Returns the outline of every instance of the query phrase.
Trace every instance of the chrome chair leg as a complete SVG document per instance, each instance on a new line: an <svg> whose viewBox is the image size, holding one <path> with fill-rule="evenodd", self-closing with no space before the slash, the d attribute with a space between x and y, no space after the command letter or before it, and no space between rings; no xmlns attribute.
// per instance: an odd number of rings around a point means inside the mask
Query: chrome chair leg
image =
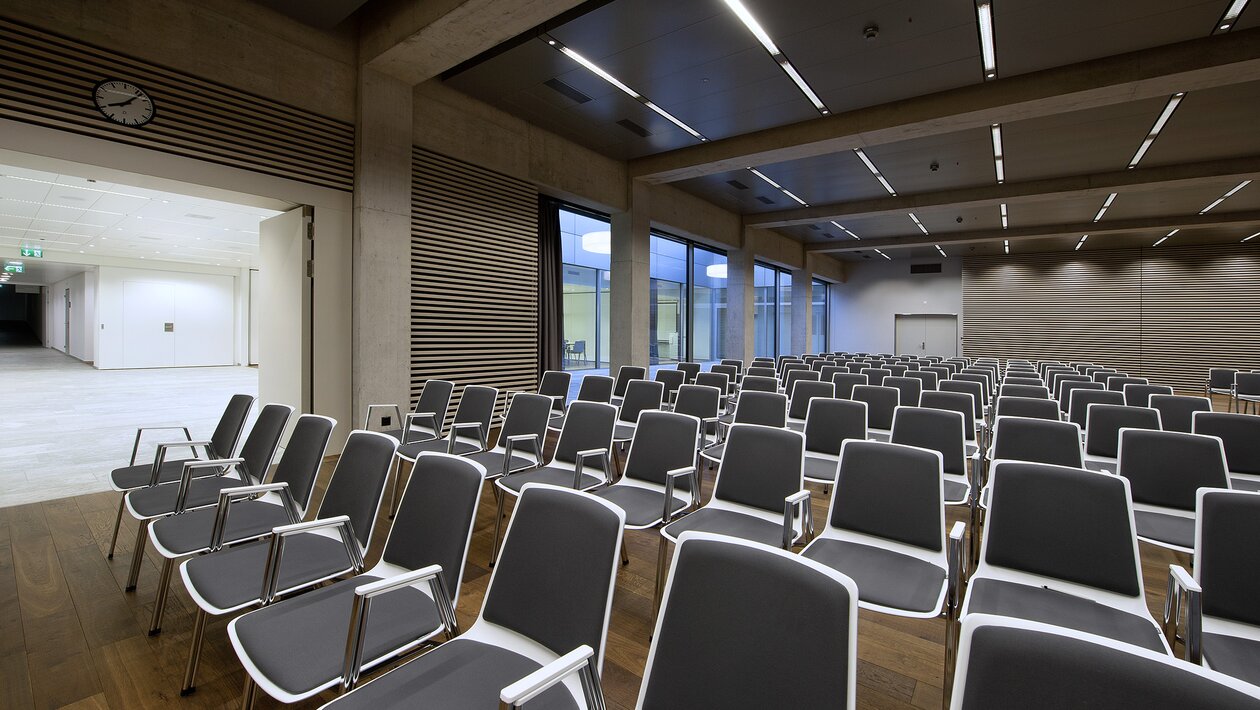
<svg viewBox="0 0 1260 710"><path fill-rule="evenodd" d="M257 697L257 686L251 675L246 673L245 683L242 694L241 703L241 710L253 710Z"/></svg>
<svg viewBox="0 0 1260 710"><path fill-rule="evenodd" d="M666 559L667 547L669 543L668 539L661 535L658 548L657 572L653 602L652 626L654 629L663 595L666 572Z"/></svg>
<svg viewBox="0 0 1260 710"><path fill-rule="evenodd" d="M133 550L133 556L125 591L130 592L135 591L140 573L141 566L147 541L147 533L150 521L146 520L140 520L138 524L137 536Z"/></svg>
<svg viewBox="0 0 1260 710"><path fill-rule="evenodd" d="M125 502L125 493L120 498L108 554L107 559L113 559L121 523Z"/></svg>
<svg viewBox="0 0 1260 710"><path fill-rule="evenodd" d="M630 561L625 541L623 536L621 547L621 561L623 566L628 565Z"/></svg>
<svg viewBox="0 0 1260 710"><path fill-rule="evenodd" d="M497 502L495 518L495 526L490 557L489 566L493 567L497 559L497 552L499 545L500 531L506 495L501 493Z"/></svg>
<svg viewBox="0 0 1260 710"><path fill-rule="evenodd" d="M164 610L169 594L170 580L175 562L174 558L165 558L163 564L155 597L151 623L148 635L154 636L160 633Z"/></svg>
<svg viewBox="0 0 1260 710"><path fill-rule="evenodd" d="M180 692L181 697L195 692L195 678L203 643L204 633L208 618L207 612L199 608L196 615L192 634L190 651L182 688Z"/></svg>

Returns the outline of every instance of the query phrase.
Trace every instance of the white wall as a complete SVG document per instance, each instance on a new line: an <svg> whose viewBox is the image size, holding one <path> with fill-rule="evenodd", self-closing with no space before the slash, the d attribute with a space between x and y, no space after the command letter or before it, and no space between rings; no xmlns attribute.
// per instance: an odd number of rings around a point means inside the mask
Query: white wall
<svg viewBox="0 0 1260 710"><path fill-rule="evenodd" d="M126 368L124 358L124 284L129 281L169 284L175 288L174 366L234 365L237 327L236 277L222 275L101 266L99 270L99 281L97 291L97 309L99 323L99 349L96 366L103 369Z"/></svg>
<svg viewBox="0 0 1260 710"><path fill-rule="evenodd" d="M45 344L80 360L91 362L95 359L96 343L92 329L95 324L95 274L85 272L77 274L47 287L44 293L45 301ZM69 350L66 343L65 312L65 290L70 289L71 310L70 337Z"/></svg>
<svg viewBox="0 0 1260 710"><path fill-rule="evenodd" d="M961 272L962 259L924 260L881 260L877 262L850 263L846 282L831 285L831 325L829 349L833 351L864 352L893 352L895 337L895 314L903 313L957 314L960 337L962 332L963 314ZM910 263L941 263L943 272L936 274L910 274Z"/></svg>

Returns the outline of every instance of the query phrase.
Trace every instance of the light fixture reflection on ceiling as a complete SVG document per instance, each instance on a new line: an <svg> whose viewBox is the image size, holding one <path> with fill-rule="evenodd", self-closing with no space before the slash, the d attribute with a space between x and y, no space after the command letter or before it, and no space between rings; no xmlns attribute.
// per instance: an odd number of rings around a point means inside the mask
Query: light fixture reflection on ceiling
<svg viewBox="0 0 1260 710"><path fill-rule="evenodd" d="M995 123L991 125L991 133L996 179L998 184L1004 183L1004 166L1001 127L1000 124Z"/></svg>
<svg viewBox="0 0 1260 710"><path fill-rule="evenodd" d="M985 80L995 79L997 75L994 40L993 11L991 0L976 0L976 10Z"/></svg>
<svg viewBox="0 0 1260 710"><path fill-rule="evenodd" d="M725 3L754 36L763 47L817 110L824 116L830 113L828 108L774 42L756 19L740 0L723 0Z"/></svg>
<svg viewBox="0 0 1260 710"><path fill-rule="evenodd" d="M1204 214L1216 207L1251 183L1252 181L1249 179L1243 181L1227 192L1221 197L1215 200L1198 213L1200 214Z"/></svg>
<svg viewBox="0 0 1260 710"><path fill-rule="evenodd" d="M897 196L896 192L878 169L861 148L855 148L854 151L864 164L891 196Z"/></svg>
<svg viewBox="0 0 1260 710"><path fill-rule="evenodd" d="M1186 92L1179 92L1171 96L1147 136L1146 136L1128 165L1129 170L1135 168L1158 136L1184 97Z"/></svg>
<svg viewBox="0 0 1260 710"><path fill-rule="evenodd" d="M592 231L581 235L581 245L583 250L591 253L605 255L611 254L611 233L608 231Z"/></svg>
<svg viewBox="0 0 1260 710"><path fill-rule="evenodd" d="M1101 207L1093 219L1093 222L1099 222L1102 218L1117 196L1117 193L1110 193Z"/></svg>
<svg viewBox="0 0 1260 710"><path fill-rule="evenodd" d="M861 240L861 238L847 228L837 222L833 220L829 222L847 234L857 240Z"/></svg>
<svg viewBox="0 0 1260 710"><path fill-rule="evenodd" d="M715 279L728 279L728 265L725 263L707 265L705 271L707 277Z"/></svg>

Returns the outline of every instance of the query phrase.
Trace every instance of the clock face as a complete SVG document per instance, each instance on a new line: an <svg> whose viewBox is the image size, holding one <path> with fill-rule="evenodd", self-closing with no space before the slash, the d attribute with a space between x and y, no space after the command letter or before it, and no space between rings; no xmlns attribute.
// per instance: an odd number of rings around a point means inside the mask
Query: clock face
<svg viewBox="0 0 1260 710"><path fill-rule="evenodd" d="M155 107L152 100L144 90L132 83L119 80L105 80L95 86L93 97L96 107L107 118L119 124L127 126L141 126L148 123L154 117Z"/></svg>

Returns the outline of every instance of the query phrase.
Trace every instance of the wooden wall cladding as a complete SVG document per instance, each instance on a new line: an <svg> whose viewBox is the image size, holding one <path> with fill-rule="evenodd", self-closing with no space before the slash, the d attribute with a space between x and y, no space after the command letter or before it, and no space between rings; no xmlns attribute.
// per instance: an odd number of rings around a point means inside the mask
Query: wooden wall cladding
<svg viewBox="0 0 1260 710"><path fill-rule="evenodd" d="M213 82L0 18L0 118L22 122L211 162L344 191L353 190L355 126ZM119 126L105 119L94 106L92 96L96 82L107 79L120 79L139 84L156 103L154 120L142 127Z"/></svg>
<svg viewBox="0 0 1260 710"><path fill-rule="evenodd" d="M426 379L448 379L456 384L455 403L465 386L473 383L497 387L502 391L497 409L502 414L508 391L536 391L538 382L538 260L537 191L531 184L415 147L412 160L411 281L411 358L410 391L413 406Z"/></svg>
<svg viewBox="0 0 1260 710"><path fill-rule="evenodd" d="M963 270L964 318L964 351L967 356L1092 361L1183 390L1202 391L1208 368L1218 365L1260 370L1260 290L1254 286L1260 276L1260 248L1250 244L1110 250L965 258Z"/></svg>

